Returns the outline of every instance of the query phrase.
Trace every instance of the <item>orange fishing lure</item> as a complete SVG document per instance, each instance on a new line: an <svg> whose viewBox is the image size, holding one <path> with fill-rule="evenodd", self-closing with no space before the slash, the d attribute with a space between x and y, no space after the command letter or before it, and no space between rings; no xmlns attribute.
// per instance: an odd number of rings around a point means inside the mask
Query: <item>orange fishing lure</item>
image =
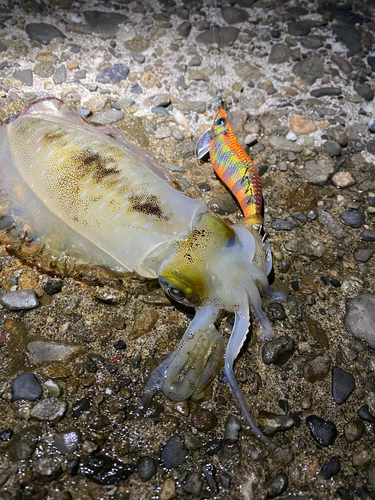
<svg viewBox="0 0 375 500"><path fill-rule="evenodd" d="M211 136L209 150L211 161L215 171L220 178L232 192L238 201L240 205L247 222L253 225L262 224L263 220L262 214L262 187L258 171L250 158L243 149L236 137L229 122L224 108L220 107L217 112L211 130Z"/></svg>

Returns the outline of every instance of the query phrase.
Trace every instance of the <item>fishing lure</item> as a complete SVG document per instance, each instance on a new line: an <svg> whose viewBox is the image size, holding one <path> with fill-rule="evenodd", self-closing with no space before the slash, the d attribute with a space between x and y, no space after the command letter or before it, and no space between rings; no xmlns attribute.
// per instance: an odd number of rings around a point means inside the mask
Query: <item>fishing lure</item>
<svg viewBox="0 0 375 500"><path fill-rule="evenodd" d="M189 198L173 188L167 176L150 153L128 141L118 129L111 127L94 127L87 124L58 99L46 98L31 104L10 124L0 127L0 166L1 188L6 192L11 213L15 219L26 220L35 230L32 236L54 255L67 251L88 263L99 264L119 272L134 271L142 277L159 279L160 285L175 300L196 308L196 314L178 346L152 373L142 396L141 407L147 406L156 390L161 389L168 398L181 401L203 390L222 367L224 354L224 370L234 396L240 406L247 422L259 438L269 442L252 420L233 373L233 364L246 338L250 319L250 306L260 325L262 339L270 339L272 327L261 305L260 291L264 296L282 300L284 296L270 287L266 276L272 266L261 237L252 222L259 219L259 203L255 195L251 198L249 215L239 223L230 226L216 215L209 213L203 202ZM214 324L222 309L235 313L235 323L227 346ZM222 163L222 150L215 146L230 129L217 118L212 129L213 158ZM253 214L253 200L257 208Z"/></svg>

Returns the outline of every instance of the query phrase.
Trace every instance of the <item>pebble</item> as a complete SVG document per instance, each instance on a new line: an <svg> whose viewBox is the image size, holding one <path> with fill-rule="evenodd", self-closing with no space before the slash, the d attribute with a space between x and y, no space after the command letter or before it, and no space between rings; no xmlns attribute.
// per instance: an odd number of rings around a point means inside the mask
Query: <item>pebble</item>
<svg viewBox="0 0 375 500"><path fill-rule="evenodd" d="M300 238L296 238L288 241L284 244L286 250L302 255L306 256L312 259L319 259L324 255L325 251L325 246L320 242L316 240L306 239Z"/></svg>
<svg viewBox="0 0 375 500"><path fill-rule="evenodd" d="M0 304L8 310L10 311L27 310L35 308L39 305L39 301L37 295L33 289L23 289L10 292L3 294L0 298Z"/></svg>
<svg viewBox="0 0 375 500"><path fill-rule="evenodd" d="M317 160L307 160L303 167L302 172L306 180L315 185L322 186L326 183L330 176L335 170L335 165L333 161L329 158L324 158Z"/></svg>
<svg viewBox="0 0 375 500"><path fill-rule="evenodd" d="M333 175L331 180L334 185L338 188L346 188L351 186L355 184L356 180L353 175L349 172L339 171L341 172L337 172Z"/></svg>
<svg viewBox="0 0 375 500"><path fill-rule="evenodd" d="M287 62L290 58L292 54L292 52L289 46L285 44L274 44L273 46L272 44L270 55L268 61L269 64L279 64Z"/></svg>
<svg viewBox="0 0 375 500"><path fill-rule="evenodd" d="M150 479L157 473L157 465L155 461L152 457L146 456L142 456L137 459L137 471L139 475L142 482L148 481Z"/></svg>
<svg viewBox="0 0 375 500"><path fill-rule="evenodd" d="M256 82L261 79L264 75L259 68L249 63L243 62L238 63L234 64L233 68L238 76L245 82L251 81Z"/></svg>
<svg viewBox="0 0 375 500"><path fill-rule="evenodd" d="M187 20L183 22L177 27L177 31L180 36L184 38L188 38L189 35L192 27L190 21Z"/></svg>
<svg viewBox="0 0 375 500"><path fill-rule="evenodd" d="M12 386L11 390L12 394L12 401L20 400L21 399L29 401L35 401L41 397L43 393L42 387L35 375L31 373L25 373L15 378L12 382Z"/></svg>
<svg viewBox="0 0 375 500"><path fill-rule="evenodd" d="M114 485L124 483L135 471L135 466L132 464L127 464L115 459L114 459L107 455L97 454L99 455L92 456L86 459L80 466L80 472L88 479L100 485Z"/></svg>
<svg viewBox="0 0 375 500"><path fill-rule="evenodd" d="M226 23L230 24L230 25L244 22L248 17L248 15L247 11L234 7L222 7L220 10L221 14L224 19Z"/></svg>
<svg viewBox="0 0 375 500"><path fill-rule="evenodd" d="M56 294L60 292L62 288L62 283L63 283L61 279L49 279L45 284L43 287L44 292L51 296Z"/></svg>
<svg viewBox="0 0 375 500"><path fill-rule="evenodd" d="M339 26L333 29L333 34L336 35L337 39L343 42L348 48L347 57L350 57L358 53L362 52L363 49L360 35L357 29L353 26L344 25L346 26Z"/></svg>
<svg viewBox="0 0 375 500"><path fill-rule="evenodd" d="M298 136L303 135L308 135L312 133L317 130L317 126L310 120L298 114L291 116L289 124L290 130Z"/></svg>
<svg viewBox="0 0 375 500"><path fill-rule="evenodd" d="M8 428L9 429L5 429L0 432L0 440L4 442L10 441L12 438L14 434L13 430Z"/></svg>
<svg viewBox="0 0 375 500"><path fill-rule="evenodd" d="M80 107L77 107L76 111L79 116L83 118L87 118L91 113L91 109L87 107L83 106L78 106Z"/></svg>
<svg viewBox="0 0 375 500"><path fill-rule="evenodd" d="M44 341L40 340L41 341L34 341L27 344L27 351L33 362L40 363L58 361L67 361L69 358L76 357L83 353L85 349L82 345L65 342Z"/></svg>
<svg viewBox="0 0 375 500"><path fill-rule="evenodd" d="M301 44L304 48L309 49L315 50L323 46L324 44L324 39L323 37L315 36L306 36L301 39Z"/></svg>
<svg viewBox="0 0 375 500"><path fill-rule="evenodd" d="M272 135L268 141L270 147L276 149L274 150L289 151L295 153L301 153L304 147L300 145L288 140L284 137L275 135Z"/></svg>
<svg viewBox="0 0 375 500"><path fill-rule="evenodd" d="M85 10L83 14L87 23L93 32L102 33L106 33L113 34L117 32L121 26L123 26L126 21L128 21L128 17L124 15L117 12L104 12L96 10Z"/></svg>
<svg viewBox="0 0 375 500"><path fill-rule="evenodd" d="M216 42L220 46L232 45L237 39L240 30L232 26L226 26L217 28L205 30L196 37L196 42L205 44L210 45Z"/></svg>
<svg viewBox="0 0 375 500"><path fill-rule="evenodd" d="M162 125L156 129L155 134L155 138L159 140L165 139L170 137L171 136L171 132L170 128L166 125Z"/></svg>
<svg viewBox="0 0 375 500"><path fill-rule="evenodd" d="M286 314L282 304L278 303L274 302L276 303L272 303L268 306L268 310L272 316L273 320L282 320L286 318Z"/></svg>
<svg viewBox="0 0 375 500"><path fill-rule="evenodd" d="M269 341L264 344L261 351L262 357L263 362L267 365L273 364L277 366L281 366L285 364L289 359L294 352L295 348L295 345L293 340L287 337L280 337L280 338Z"/></svg>
<svg viewBox="0 0 375 500"><path fill-rule="evenodd" d="M323 380L327 375L330 369L331 363L331 359L329 355L325 353L324 355L318 356L311 360L306 362L303 368L303 375L306 381L313 383L317 381Z"/></svg>
<svg viewBox="0 0 375 500"><path fill-rule="evenodd" d="M97 82L105 84L110 84L118 83L126 79L129 73L129 67L121 63L117 63L112 66L104 69L97 75L96 80Z"/></svg>
<svg viewBox="0 0 375 500"><path fill-rule="evenodd" d="M202 447L202 451L206 454L210 456L212 456L218 453L222 445L222 441L219 439L212 439L205 443Z"/></svg>
<svg viewBox="0 0 375 500"><path fill-rule="evenodd" d="M238 441L239 437L239 432L241 428L241 423L239 419L235 416L233 415L229 415L226 420L225 422L224 429L224 440L229 441L233 443Z"/></svg>
<svg viewBox="0 0 375 500"><path fill-rule="evenodd" d="M325 96L337 96L342 94L342 92L340 88L330 87L323 87L321 88L312 90L309 94L313 97L318 98Z"/></svg>
<svg viewBox="0 0 375 500"><path fill-rule="evenodd" d="M349 421L344 427L344 436L347 442L351 443L357 441L362 436L364 431L365 431L365 427L361 420L354 420L353 421Z"/></svg>
<svg viewBox="0 0 375 500"><path fill-rule="evenodd" d="M339 473L341 469L341 465L340 462L339 457L333 457L328 463L323 466L321 470L321 474L323 475L324 479L328 480Z"/></svg>
<svg viewBox="0 0 375 500"><path fill-rule="evenodd" d="M81 435L80 431L76 430L69 430L71 431L60 432L55 435L53 440L55 445L59 452L63 454L75 452L78 448L81 441Z"/></svg>
<svg viewBox="0 0 375 500"><path fill-rule="evenodd" d="M31 458L36 448L41 432L40 427L36 425L32 425L23 428L14 434L13 437L8 446L8 455L11 461L23 460L27 460Z"/></svg>
<svg viewBox="0 0 375 500"><path fill-rule="evenodd" d="M331 285L336 288L337 288L341 287L341 283L337 280L331 276L325 275L321 277L321 281L326 285Z"/></svg>
<svg viewBox="0 0 375 500"><path fill-rule="evenodd" d="M366 241L374 242L375 240L375 230L370 229L366 229L362 231L359 236L360 236L361 240Z"/></svg>
<svg viewBox="0 0 375 500"><path fill-rule="evenodd" d="M268 484L267 489L267 497L272 498L274 498L280 495L286 491L288 487L289 483L288 477L286 473L282 472L281 472L275 476Z"/></svg>
<svg viewBox="0 0 375 500"><path fill-rule="evenodd" d="M319 444L324 447L328 446L333 445L338 435L336 427L334 423L328 420L324 420L324 419L315 415L311 415L306 418L306 423L314 440Z"/></svg>
<svg viewBox="0 0 375 500"><path fill-rule="evenodd" d="M174 480L170 478L168 478L163 482L159 495L159 499L162 500L169 500L173 499L176 495L176 484Z"/></svg>
<svg viewBox="0 0 375 500"><path fill-rule="evenodd" d="M365 216L362 212L355 210L348 210L346 211L340 215L340 221L344 224L349 226L353 228L360 228L364 223L365 225Z"/></svg>
<svg viewBox="0 0 375 500"><path fill-rule="evenodd" d="M290 231L292 228L292 224L288 221L284 219L278 218L274 218L271 223L272 230L273 229L279 231Z"/></svg>
<svg viewBox="0 0 375 500"><path fill-rule="evenodd" d="M273 135L271 134L284 135L285 133L285 128L282 124L279 118L272 112L267 112L262 115L259 119L259 123L263 127L265 135ZM245 131L251 133L259 133L259 125L257 122L252 122L250 128L247 128L249 124L247 122L245 125Z"/></svg>
<svg viewBox="0 0 375 500"><path fill-rule="evenodd" d="M41 421L46 421L55 423L61 420L64 416L66 412L67 408L67 403L58 399L54 398L50 398L48 399L42 400L36 403L32 409L30 414L32 418Z"/></svg>
<svg viewBox="0 0 375 500"><path fill-rule="evenodd" d="M369 422L374 424L375 422L375 416L371 413L369 409L369 405L365 404L367 405L363 405L357 412L358 416L364 421Z"/></svg>
<svg viewBox="0 0 375 500"><path fill-rule="evenodd" d="M263 433L267 436L272 436L279 432L284 432L291 429L295 423L294 419L288 415L280 415L262 410L258 414L258 422L262 427Z"/></svg>
<svg viewBox="0 0 375 500"><path fill-rule="evenodd" d="M131 97L126 96L117 100L117 105L123 110L128 108L134 105L135 103L134 99Z"/></svg>
<svg viewBox="0 0 375 500"><path fill-rule="evenodd" d="M321 224L323 224L327 232L328 232L337 238L345 238L347 233L346 229L340 224L336 221L333 218L329 213L323 210L318 209L318 219Z"/></svg>
<svg viewBox="0 0 375 500"><path fill-rule="evenodd" d="M40 42L45 45L49 44L53 39L58 37L64 39L66 38L65 34L63 33L57 28L52 25L43 22L41 23L30 23L25 25L25 30L31 40L35 40Z"/></svg>
<svg viewBox="0 0 375 500"><path fill-rule="evenodd" d="M239 208L233 198L229 193L225 193L225 194L217 196L211 198L207 204L211 211L219 215L224 216L237 212Z"/></svg>
<svg viewBox="0 0 375 500"><path fill-rule="evenodd" d="M197 429L201 431L208 431L213 429L217 426L218 420L216 415L212 412L202 407L198 406L191 414L191 421L193 426Z"/></svg>
<svg viewBox="0 0 375 500"><path fill-rule="evenodd" d="M369 248L365 248L367 249L358 249L355 251L354 252L354 258L359 262L366 262L371 259L375 251Z"/></svg>
<svg viewBox="0 0 375 500"><path fill-rule="evenodd" d="M188 475L186 482L183 485L183 490L190 495L191 495L196 498L198 497L199 498L201 494L202 486L201 474L198 472L194 472Z"/></svg>
<svg viewBox="0 0 375 500"><path fill-rule="evenodd" d="M33 73L31 69L26 69L24 70L18 70L14 71L13 75L13 79L14 78L21 81L23 85L28 86L32 86L33 84Z"/></svg>
<svg viewBox="0 0 375 500"><path fill-rule="evenodd" d="M118 110L114 109L110 109L102 112L95 115L90 119L90 123L92 123L96 125L107 125L121 120L125 117L123 111Z"/></svg>
<svg viewBox="0 0 375 500"><path fill-rule="evenodd" d="M177 434L173 434L169 439L163 447L161 451L161 461L163 466L167 469L171 469L180 467L184 463L187 458L187 450L181 438Z"/></svg>
<svg viewBox="0 0 375 500"><path fill-rule="evenodd" d="M352 458L352 462L355 467L357 467L361 468L371 461L373 457L373 453L371 449L370 449L366 446L362 446L362 448L360 449L356 449L353 453Z"/></svg>
<svg viewBox="0 0 375 500"><path fill-rule="evenodd" d="M339 156L341 153L341 146L337 143L333 141L328 141L324 142L323 146L326 152L331 156Z"/></svg>
<svg viewBox="0 0 375 500"><path fill-rule="evenodd" d="M335 403L339 405L343 404L349 397L355 389L355 380L353 375L340 368L341 367L334 366L332 369L332 396Z"/></svg>
<svg viewBox="0 0 375 500"><path fill-rule="evenodd" d="M57 478L61 474L62 470L61 464L56 457L41 457L33 460L33 470L35 474L41 476L42 480L48 482L53 480Z"/></svg>
<svg viewBox="0 0 375 500"><path fill-rule="evenodd" d="M375 118L371 118L368 123L368 130L373 133L375 132Z"/></svg>
<svg viewBox="0 0 375 500"><path fill-rule="evenodd" d="M305 36L309 34L311 30L311 24L307 22L301 21L293 21L288 23L288 31L289 35L294 36Z"/></svg>
<svg viewBox="0 0 375 500"><path fill-rule="evenodd" d="M346 330L360 340L365 340L375 350L375 294L366 293L365 294L361 294L353 298L348 298L346 302L346 315L344 321Z"/></svg>
<svg viewBox="0 0 375 500"><path fill-rule="evenodd" d="M323 61L317 56L312 56L296 63L292 69L293 73L302 80L305 84L309 85L313 85L318 78L322 77L324 69Z"/></svg>
<svg viewBox="0 0 375 500"><path fill-rule="evenodd" d="M351 65L347 59L343 57L336 54L333 54L331 57L332 62L338 66L341 71L345 74L350 74L353 70L352 66Z"/></svg>
<svg viewBox="0 0 375 500"><path fill-rule="evenodd" d="M217 471L215 466L210 463L208 464L203 465L202 470L209 488L216 495L219 491L217 483L216 478Z"/></svg>

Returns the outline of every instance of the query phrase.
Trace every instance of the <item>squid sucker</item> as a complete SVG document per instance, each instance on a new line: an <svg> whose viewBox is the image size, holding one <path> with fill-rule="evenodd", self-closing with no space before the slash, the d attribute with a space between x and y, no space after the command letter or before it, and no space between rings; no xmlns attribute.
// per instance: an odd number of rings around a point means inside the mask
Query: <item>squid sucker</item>
<svg viewBox="0 0 375 500"><path fill-rule="evenodd" d="M192 199L173 188L169 178L158 165L152 154L127 140L121 131L113 127L96 127L87 124L61 101L54 98L46 98L30 104L11 124L0 126L0 186L9 200L9 210L14 219L21 218L35 228L34 240L48 243L50 252L56 255L64 249L86 256L85 262L106 267L116 272L134 272L144 278L158 278L161 286L176 301L195 308L196 314L178 346L151 374L140 403L140 411L148 406L154 393L160 389L171 400L184 400L203 391L224 365L224 372L234 397L241 409L246 422L260 439L272 446L253 421L233 373L233 364L247 336L251 309L260 326L260 339L266 340L272 337L272 327L261 305L261 295L277 300L284 300L284 294L273 290L269 285L267 277L272 267L270 249L263 242L256 225L261 223L261 184L256 169L235 138L223 108L219 109L210 131L209 148L212 163L218 174L237 197L246 217L239 224L229 225L216 215L210 214L202 201ZM235 323L227 345L214 325L222 310L234 313Z"/></svg>

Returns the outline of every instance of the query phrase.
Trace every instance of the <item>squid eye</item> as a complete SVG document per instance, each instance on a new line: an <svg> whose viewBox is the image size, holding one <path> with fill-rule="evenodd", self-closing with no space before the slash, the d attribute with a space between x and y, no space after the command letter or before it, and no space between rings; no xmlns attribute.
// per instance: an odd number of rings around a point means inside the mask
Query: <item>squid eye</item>
<svg viewBox="0 0 375 500"><path fill-rule="evenodd" d="M225 125L227 121L224 117L219 118L216 122L216 125L219 126Z"/></svg>
<svg viewBox="0 0 375 500"><path fill-rule="evenodd" d="M170 287L167 291L173 299L180 302L185 300L185 294L176 288Z"/></svg>

